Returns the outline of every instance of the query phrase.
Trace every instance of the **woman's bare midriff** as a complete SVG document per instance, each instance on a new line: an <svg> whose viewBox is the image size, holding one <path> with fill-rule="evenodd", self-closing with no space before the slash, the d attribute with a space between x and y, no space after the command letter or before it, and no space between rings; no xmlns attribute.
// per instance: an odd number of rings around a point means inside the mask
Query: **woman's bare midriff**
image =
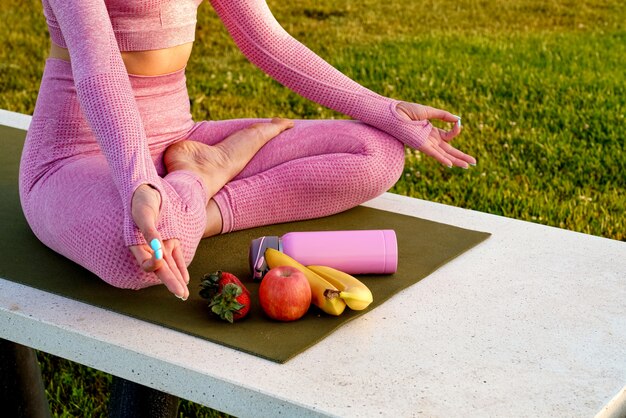
<svg viewBox="0 0 626 418"><path fill-rule="evenodd" d="M122 51L121 54L128 73L133 75L152 76L167 74L177 71L185 67L191 54L193 43L187 43L180 45L163 49L143 51ZM49 58L55 58L70 61L70 55L68 50L59 46L52 42Z"/></svg>

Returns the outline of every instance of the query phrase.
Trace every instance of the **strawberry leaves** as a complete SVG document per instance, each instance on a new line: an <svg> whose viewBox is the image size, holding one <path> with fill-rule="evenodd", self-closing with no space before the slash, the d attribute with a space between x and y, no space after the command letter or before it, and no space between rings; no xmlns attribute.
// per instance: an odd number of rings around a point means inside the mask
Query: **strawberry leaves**
<svg viewBox="0 0 626 418"><path fill-rule="evenodd" d="M235 322L233 312L239 311L246 306L237 300L238 297L243 294L241 287L232 283L230 283L225 285L221 293L214 296L209 305L212 311L222 319L226 320L231 323Z"/></svg>
<svg viewBox="0 0 626 418"><path fill-rule="evenodd" d="M251 300L249 292L236 276L230 273L218 271L211 274L206 274L201 282L200 296L209 300L209 306L212 312L220 318L231 323L245 317L248 313L250 308Z"/></svg>

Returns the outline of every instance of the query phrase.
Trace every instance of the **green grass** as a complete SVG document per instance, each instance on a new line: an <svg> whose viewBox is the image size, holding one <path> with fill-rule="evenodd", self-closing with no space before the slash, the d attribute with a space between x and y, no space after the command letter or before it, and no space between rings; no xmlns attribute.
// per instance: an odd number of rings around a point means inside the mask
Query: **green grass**
<svg viewBox="0 0 626 418"><path fill-rule="evenodd" d="M492 2L481 0L429 0L420 2L365 0L302 0L290 2L269 1L279 22L292 34L345 73L371 89L393 97L441 107L463 116L464 131L455 144L478 159L478 165L468 170L448 169L408 149L404 174L391 192L610 238L626 242L626 155L625 150L626 68L626 14L620 0L563 1L519 0ZM197 41L187 73L194 118L213 119L280 115L295 118L341 118L338 114L296 96L250 65L237 50L207 3L201 6ZM32 114L49 40L38 0L0 2L0 16L3 47L0 51L0 108ZM105 412L110 376L42 354L48 394L57 416L98 415ZM182 416L211 416L211 410L185 402L181 408Z"/></svg>

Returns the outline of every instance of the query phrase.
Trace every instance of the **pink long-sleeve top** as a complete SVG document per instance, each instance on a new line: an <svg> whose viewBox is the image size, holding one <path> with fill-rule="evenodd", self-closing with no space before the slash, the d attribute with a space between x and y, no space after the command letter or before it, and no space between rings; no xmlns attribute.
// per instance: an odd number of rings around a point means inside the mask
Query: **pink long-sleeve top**
<svg viewBox="0 0 626 418"><path fill-rule="evenodd" d="M108 162L125 209L124 238L127 246L146 242L132 221L130 207L133 193L141 184L148 184L156 188L162 195L161 222L162 236L175 237L176 216L168 216L169 206L159 177L150 157L146 136L120 51L134 51L166 48L194 41L197 8L202 0L42 0L51 38L54 43L69 50L75 85L80 105ZM380 96L348 78L288 34L274 18L264 0L209 0L243 54L252 62L278 81L304 97L383 130L412 148L419 148L428 136L431 126L427 121L408 122L400 117L396 111L398 101Z"/></svg>

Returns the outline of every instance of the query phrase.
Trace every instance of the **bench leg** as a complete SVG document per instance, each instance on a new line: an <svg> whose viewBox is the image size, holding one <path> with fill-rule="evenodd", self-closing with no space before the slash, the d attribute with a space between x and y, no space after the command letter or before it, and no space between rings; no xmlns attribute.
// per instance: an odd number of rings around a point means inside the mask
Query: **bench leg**
<svg viewBox="0 0 626 418"><path fill-rule="evenodd" d="M3 416L20 418L41 417L47 418L51 416L49 406L42 381L40 368L34 349L0 338L0 406Z"/></svg>
<svg viewBox="0 0 626 418"><path fill-rule="evenodd" d="M173 418L177 416L179 401L178 397L114 376L113 380L109 405L109 418Z"/></svg>

